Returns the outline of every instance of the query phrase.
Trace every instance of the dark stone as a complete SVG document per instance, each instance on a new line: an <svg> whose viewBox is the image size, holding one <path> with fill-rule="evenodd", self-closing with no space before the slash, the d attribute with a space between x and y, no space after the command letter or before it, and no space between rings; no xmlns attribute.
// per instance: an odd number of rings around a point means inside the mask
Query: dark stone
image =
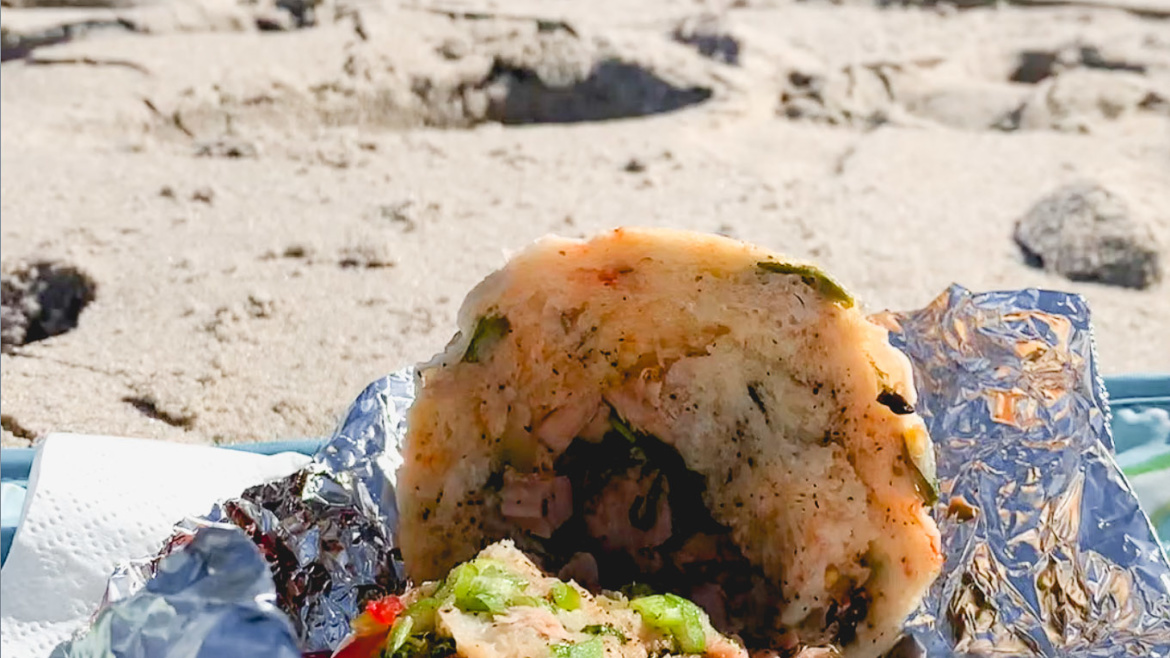
<svg viewBox="0 0 1170 658"><path fill-rule="evenodd" d="M493 84L503 85L503 92L491 100L486 119L509 125L551 123L574 123L646 116L674 111L706 101L712 96L712 89L700 87L678 87L664 80L640 65L611 58L597 62L584 79L565 86L549 85L532 69L506 67L498 64L489 77Z"/></svg>
<svg viewBox="0 0 1170 658"><path fill-rule="evenodd" d="M88 275L73 266L49 262L37 262L15 268L0 279L0 337L3 351L9 352L18 346L38 341L70 331L77 326L81 311L95 298L97 285Z"/></svg>
<svg viewBox="0 0 1170 658"><path fill-rule="evenodd" d="M1017 58L1016 67L1008 79L1013 82L1035 84L1051 76L1056 68L1058 60L1057 52L1048 51L1025 51L1018 54Z"/></svg>
<svg viewBox="0 0 1170 658"><path fill-rule="evenodd" d="M1137 73L1146 73L1146 65L1111 58L1104 54L1096 46L1075 44L1054 50L1024 51L1018 54L1016 67L1010 77L1013 82L1036 84L1065 70L1080 68Z"/></svg>
<svg viewBox="0 0 1170 658"><path fill-rule="evenodd" d="M1028 263L1076 281L1090 281L1130 288L1145 289L1161 279L1161 254L1152 231L1132 217L1128 207L1120 198L1097 184L1085 182L1063 187L1038 202L1016 223L1014 237Z"/></svg>

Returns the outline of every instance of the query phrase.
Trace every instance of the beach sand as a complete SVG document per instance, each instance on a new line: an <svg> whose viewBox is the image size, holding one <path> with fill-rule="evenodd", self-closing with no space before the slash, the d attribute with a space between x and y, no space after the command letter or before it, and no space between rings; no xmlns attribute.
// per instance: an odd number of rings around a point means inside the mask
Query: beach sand
<svg viewBox="0 0 1170 658"><path fill-rule="evenodd" d="M881 7L865 2L648 2L330 3L317 6L310 21L302 6L194 0L40 8L34 0L0 10L7 51L0 94L0 259L11 282L38 261L76 269L73 293L92 297L69 332L7 348L0 361L4 446L24 445L54 430L218 444L325 436L365 384L440 351L453 334L455 313L465 293L516 250L546 233L580 237L621 225L671 226L725 234L824 264L874 311L921 308L955 282L974 291L1039 287L1080 292L1092 306L1102 372L1170 371L1170 282L1134 289L1067 279L1028 265L1013 239L1014 224L1039 200L1065 185L1087 180L1109 189L1170 261L1170 3L976 7ZM62 24L89 25L64 43L17 51L53 39Z"/></svg>

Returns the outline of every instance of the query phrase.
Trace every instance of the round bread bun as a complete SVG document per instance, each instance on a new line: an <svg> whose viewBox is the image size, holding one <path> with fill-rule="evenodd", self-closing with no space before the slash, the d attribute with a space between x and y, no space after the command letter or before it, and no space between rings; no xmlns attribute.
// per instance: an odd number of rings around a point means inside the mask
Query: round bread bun
<svg viewBox="0 0 1170 658"><path fill-rule="evenodd" d="M397 487L401 552L410 578L433 580L498 539L509 538L549 568L594 589L616 589L635 582L690 598L706 610L717 629L741 636L749 648L791 651L802 645L834 644L848 657L878 656L890 648L941 568L940 539L927 508L936 494L932 443L919 416L909 361L889 344L886 330L869 321L842 287L814 266L793 262L759 247L721 237L675 230L623 228L584 241L547 237L526 249L472 290L458 314L459 332L444 352L420 367Z"/></svg>

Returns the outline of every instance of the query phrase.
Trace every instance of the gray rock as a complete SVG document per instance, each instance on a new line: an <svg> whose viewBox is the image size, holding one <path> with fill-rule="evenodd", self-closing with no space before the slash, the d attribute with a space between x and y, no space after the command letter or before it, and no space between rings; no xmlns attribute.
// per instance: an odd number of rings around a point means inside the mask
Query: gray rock
<svg viewBox="0 0 1170 658"><path fill-rule="evenodd" d="M534 39L513 41L497 48L489 77L480 86L489 94L484 118L509 125L548 123L571 123L620 119L671 112L707 101L714 95L710 87L685 85L661 75L656 67L596 42L591 43L564 29L558 31L538 33Z"/></svg>
<svg viewBox="0 0 1170 658"><path fill-rule="evenodd" d="M1082 182L1061 188L1038 202L1015 225L1014 238L1031 264L1062 275L1073 281L1091 281L1130 288L1145 289L1161 279L1160 249L1150 227L1133 218L1127 205L1122 199L1095 183Z"/></svg>
<svg viewBox="0 0 1170 658"><path fill-rule="evenodd" d="M706 13L684 19L676 26L671 35L675 41L694 47L702 56L731 65L738 65L741 49L740 41L733 35L720 17L714 14Z"/></svg>

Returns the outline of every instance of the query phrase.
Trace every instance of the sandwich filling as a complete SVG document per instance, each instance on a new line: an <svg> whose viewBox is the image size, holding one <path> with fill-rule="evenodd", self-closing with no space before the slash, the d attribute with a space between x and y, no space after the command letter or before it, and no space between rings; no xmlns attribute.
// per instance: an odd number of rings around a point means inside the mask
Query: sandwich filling
<svg viewBox="0 0 1170 658"><path fill-rule="evenodd" d="M538 558L542 566L595 591L606 590L673 592L700 604L720 632L740 635L750 646L794 647L798 644L846 644L855 640L857 625L866 618L869 596L864 586L872 569L868 555L860 555L851 573L836 573L826 588L828 595L793 624L780 619L787 598L781 587L743 554L728 527L715 520L704 501L706 478L689 469L677 450L652 435L634 429L612 409L601 437L575 437L547 472L521 473L509 466L495 472L481 492L490 536L512 536L520 549Z"/></svg>
<svg viewBox="0 0 1170 658"><path fill-rule="evenodd" d="M748 658L743 646L713 630L704 612L692 602L671 593L628 597L617 593L595 596L574 583L545 575L508 540L491 545L473 559L457 566L442 580L424 583L403 593L370 601L353 623L353 632L333 658L582 658L670 656L683 655L716 658Z"/></svg>

